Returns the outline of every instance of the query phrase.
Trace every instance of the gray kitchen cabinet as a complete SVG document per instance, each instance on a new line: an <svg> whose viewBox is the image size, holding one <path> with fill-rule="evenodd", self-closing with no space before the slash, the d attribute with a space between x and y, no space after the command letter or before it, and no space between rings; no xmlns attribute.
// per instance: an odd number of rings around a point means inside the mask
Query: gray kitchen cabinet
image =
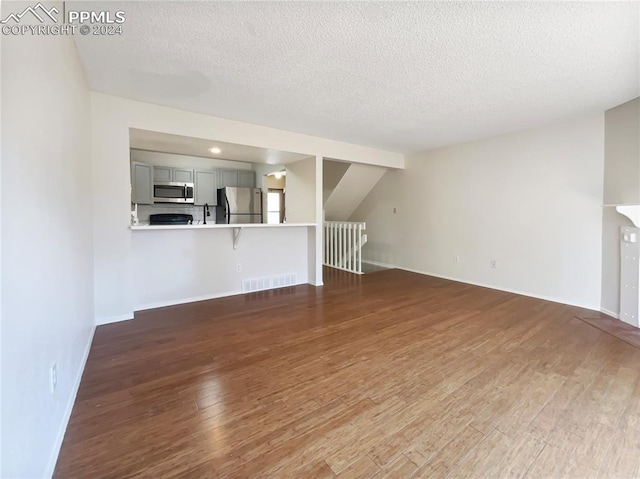
<svg viewBox="0 0 640 479"><path fill-rule="evenodd" d="M172 175L172 181L177 182L194 183L194 170L191 169L173 168Z"/></svg>
<svg viewBox="0 0 640 479"><path fill-rule="evenodd" d="M132 203L143 204L153 204L153 166L151 165L139 162L131 162L131 199Z"/></svg>
<svg viewBox="0 0 640 479"><path fill-rule="evenodd" d="M172 168L167 167L153 166L153 177L154 181L164 181L168 182L172 181Z"/></svg>
<svg viewBox="0 0 640 479"><path fill-rule="evenodd" d="M242 170L238 170L238 187L251 188L255 188L255 172L253 171Z"/></svg>
<svg viewBox="0 0 640 479"><path fill-rule="evenodd" d="M178 182L191 183L195 180L193 178L194 170L190 169L178 168L159 166L153 166L153 175L154 181Z"/></svg>
<svg viewBox="0 0 640 479"><path fill-rule="evenodd" d="M230 187L238 187L238 170L223 169L219 169L219 188Z"/></svg>
<svg viewBox="0 0 640 479"><path fill-rule="evenodd" d="M255 187L255 171L240 170L220 169L219 178L219 187L244 187L251 188Z"/></svg>
<svg viewBox="0 0 640 479"><path fill-rule="evenodd" d="M204 205L205 203L211 206L215 206L217 202L218 174L218 170L195 170L194 175L195 179L194 184L194 205ZM215 218L215 212L213 214Z"/></svg>

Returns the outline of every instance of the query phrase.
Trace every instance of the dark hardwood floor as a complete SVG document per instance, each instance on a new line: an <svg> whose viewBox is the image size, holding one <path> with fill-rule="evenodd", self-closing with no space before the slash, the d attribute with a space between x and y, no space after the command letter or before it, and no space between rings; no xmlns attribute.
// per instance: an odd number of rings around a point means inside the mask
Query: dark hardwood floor
<svg viewBox="0 0 640 479"><path fill-rule="evenodd" d="M640 350L578 319L589 315L586 310L397 270L387 270L360 276L327 269L324 288L301 286L141 312L132 321L98 327L54 476L61 478L202 478L425 477L638 478L640 462Z"/></svg>

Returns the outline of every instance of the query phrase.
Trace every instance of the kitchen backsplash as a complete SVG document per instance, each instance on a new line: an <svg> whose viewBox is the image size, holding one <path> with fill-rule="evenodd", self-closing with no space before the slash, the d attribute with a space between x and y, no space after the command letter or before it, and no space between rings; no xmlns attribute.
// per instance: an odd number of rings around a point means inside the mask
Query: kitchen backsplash
<svg viewBox="0 0 640 479"><path fill-rule="evenodd" d="M202 222L203 218L203 206L190 206L165 204L159 205L142 205L138 204L138 213L139 223L144 224L148 224L150 214L167 213L189 214L193 216L194 224L198 224L198 221ZM207 223L215 223L215 206L210 207L211 216L207 217ZM133 204L131 209L133 212Z"/></svg>

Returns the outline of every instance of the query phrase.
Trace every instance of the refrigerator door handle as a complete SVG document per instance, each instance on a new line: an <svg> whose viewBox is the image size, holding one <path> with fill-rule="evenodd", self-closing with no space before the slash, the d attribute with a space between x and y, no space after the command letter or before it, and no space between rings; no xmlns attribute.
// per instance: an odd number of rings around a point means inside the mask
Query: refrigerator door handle
<svg viewBox="0 0 640 479"><path fill-rule="evenodd" d="M225 194L226 210L226 223L229 224L230 224L230 207L228 199Z"/></svg>

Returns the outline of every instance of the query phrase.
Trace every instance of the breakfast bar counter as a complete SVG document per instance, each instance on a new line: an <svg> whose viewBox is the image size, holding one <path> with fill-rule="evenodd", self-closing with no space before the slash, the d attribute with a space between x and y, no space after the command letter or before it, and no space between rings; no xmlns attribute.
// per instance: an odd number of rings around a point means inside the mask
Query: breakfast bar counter
<svg viewBox="0 0 640 479"><path fill-rule="evenodd" d="M313 227L317 226L316 223L292 223L270 224L259 223L235 224L213 224L168 225L157 225L141 224L131 226L131 230L136 231L165 230L177 230L184 229L188 230L207 229L222 229L267 228L280 228L303 227Z"/></svg>

